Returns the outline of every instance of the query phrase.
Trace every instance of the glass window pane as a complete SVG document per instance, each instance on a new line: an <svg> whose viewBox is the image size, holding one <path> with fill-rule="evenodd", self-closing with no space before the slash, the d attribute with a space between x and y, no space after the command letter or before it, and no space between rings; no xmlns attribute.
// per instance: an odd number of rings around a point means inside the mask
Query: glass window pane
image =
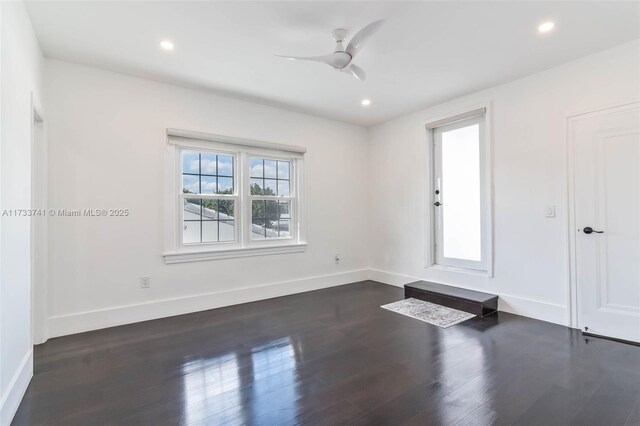
<svg viewBox="0 0 640 426"><path fill-rule="evenodd" d="M290 220L280 220L279 223L279 237L289 237L291 236L290 231Z"/></svg>
<svg viewBox="0 0 640 426"><path fill-rule="evenodd" d="M250 191L251 195L263 195L263 179L256 179L252 178L251 180L250 187Z"/></svg>
<svg viewBox="0 0 640 426"><path fill-rule="evenodd" d="M277 205L277 201L266 201L260 200L252 202L252 238L257 238L259 239L269 237L275 232L271 230L273 226L272 220L265 220L268 209L273 217L278 215L273 213L273 202Z"/></svg>
<svg viewBox="0 0 640 426"><path fill-rule="evenodd" d="M280 201L279 204L279 219L289 219L291 218L290 209L290 201Z"/></svg>
<svg viewBox="0 0 640 426"><path fill-rule="evenodd" d="M267 219L265 226L266 226L265 234L266 238L277 238L278 236L278 220L271 220Z"/></svg>
<svg viewBox="0 0 640 426"><path fill-rule="evenodd" d="M278 170L277 177L280 179L290 179L290 163L287 161L278 161L277 168L278 166Z"/></svg>
<svg viewBox="0 0 640 426"><path fill-rule="evenodd" d="M216 177L214 176L202 176L200 177L201 187L201 192L199 193L206 194L212 194L216 193L216 187L217 189L216 181Z"/></svg>
<svg viewBox="0 0 640 426"><path fill-rule="evenodd" d="M265 201L259 200L257 201L253 201L252 204L252 218L264 218L265 216Z"/></svg>
<svg viewBox="0 0 640 426"><path fill-rule="evenodd" d="M254 218L252 220L252 231L251 233L252 239L264 239L265 237L265 223L264 219L260 219Z"/></svg>
<svg viewBox="0 0 640 426"><path fill-rule="evenodd" d="M275 178L277 177L276 170L276 163L278 163L274 160L266 160L265 158L264 163L264 174L265 178Z"/></svg>
<svg viewBox="0 0 640 426"><path fill-rule="evenodd" d="M219 220L234 220L234 200L219 200L218 204L219 210Z"/></svg>
<svg viewBox="0 0 640 426"><path fill-rule="evenodd" d="M217 159L218 161L218 172L217 170L219 176L233 176L233 157L224 155L218 155Z"/></svg>
<svg viewBox="0 0 640 426"><path fill-rule="evenodd" d="M229 177L218 177L218 193L221 194L233 194L233 178Z"/></svg>
<svg viewBox="0 0 640 426"><path fill-rule="evenodd" d="M200 243L200 224L203 222L197 221L183 221L183 243L186 244L196 243Z"/></svg>
<svg viewBox="0 0 640 426"><path fill-rule="evenodd" d="M183 244L206 243L235 240L234 200L201 198L190 198L184 199L183 214ZM183 193L206 194L234 194L234 155L219 155L215 153L202 151L182 151L182 187ZM264 216L265 209L264 204L261 211Z"/></svg>
<svg viewBox="0 0 640 426"><path fill-rule="evenodd" d="M290 201L283 202L274 200L260 200L252 202L252 238L257 239L285 237L290 237Z"/></svg>
<svg viewBox="0 0 640 426"><path fill-rule="evenodd" d="M273 196L277 195L277 181L274 179L265 179L264 182L264 195Z"/></svg>
<svg viewBox="0 0 640 426"><path fill-rule="evenodd" d="M211 194L233 194L234 190L234 184L233 179L234 167L233 162L235 158L231 155L220 155L210 152L182 151L183 171L183 182L182 193Z"/></svg>
<svg viewBox="0 0 640 426"><path fill-rule="evenodd" d="M214 242L219 242L218 235L218 221L202 221L202 243Z"/></svg>
<svg viewBox="0 0 640 426"><path fill-rule="evenodd" d="M442 182L441 187L443 239L443 253L445 257L477 261L481 261L481 213L479 124L469 126L442 133Z"/></svg>
<svg viewBox="0 0 640 426"><path fill-rule="evenodd" d="M218 220L218 200L204 199L201 200L202 210L202 220Z"/></svg>
<svg viewBox="0 0 640 426"><path fill-rule="evenodd" d="M224 241L233 241L235 238L235 221L219 221L219 241L223 242Z"/></svg>
<svg viewBox="0 0 640 426"><path fill-rule="evenodd" d="M250 161L250 177L256 177L260 178L264 177L263 166L263 160L258 158L251 158Z"/></svg>
<svg viewBox="0 0 640 426"><path fill-rule="evenodd" d="M191 193L195 194L199 193L199 181L198 176L188 175L183 175L183 184L182 182L183 189L183 193Z"/></svg>
<svg viewBox="0 0 640 426"><path fill-rule="evenodd" d="M192 151L182 151L182 169L183 173L190 173L199 174L199 153Z"/></svg>
<svg viewBox="0 0 640 426"><path fill-rule="evenodd" d="M259 158L250 158L251 170L251 174L250 191L252 195L279 196L291 197L291 162L284 160L275 160Z"/></svg>
<svg viewBox="0 0 640 426"><path fill-rule="evenodd" d="M272 201L268 200L270 201L266 201L266 218L269 219L273 219L277 220L279 218L278 201Z"/></svg>
<svg viewBox="0 0 640 426"><path fill-rule="evenodd" d="M183 220L201 220L201 207L199 199L184 199L184 205Z"/></svg>
<svg viewBox="0 0 640 426"><path fill-rule="evenodd" d="M290 194L290 181L286 180L278 180L278 195L281 196L289 196Z"/></svg>
<svg viewBox="0 0 640 426"><path fill-rule="evenodd" d="M204 151L201 155L201 174L212 175L216 175L216 154L209 153Z"/></svg>

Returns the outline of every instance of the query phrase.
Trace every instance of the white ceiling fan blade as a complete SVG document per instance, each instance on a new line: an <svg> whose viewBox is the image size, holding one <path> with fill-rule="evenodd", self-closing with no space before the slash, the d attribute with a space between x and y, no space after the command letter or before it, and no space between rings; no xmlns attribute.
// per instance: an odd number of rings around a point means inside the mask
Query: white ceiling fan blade
<svg viewBox="0 0 640 426"><path fill-rule="evenodd" d="M297 61L301 60L308 61L312 61L324 63L333 66L335 59L332 53L328 55L321 56L305 57L290 56L280 55L275 55L275 56L284 58L290 60Z"/></svg>
<svg viewBox="0 0 640 426"><path fill-rule="evenodd" d="M362 47L368 40L373 34L375 34L384 23L384 20L379 20L371 23L366 26L353 36L346 49L346 52L350 54L353 57L355 57Z"/></svg>
<svg viewBox="0 0 640 426"><path fill-rule="evenodd" d="M357 79L362 82L366 79L366 72L355 64L350 64L350 65L346 67L341 70L343 72L349 73L355 77Z"/></svg>

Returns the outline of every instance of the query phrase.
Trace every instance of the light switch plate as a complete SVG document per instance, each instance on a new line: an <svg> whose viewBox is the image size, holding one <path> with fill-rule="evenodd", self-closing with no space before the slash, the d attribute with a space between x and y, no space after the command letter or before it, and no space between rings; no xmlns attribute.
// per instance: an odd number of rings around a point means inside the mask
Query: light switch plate
<svg viewBox="0 0 640 426"><path fill-rule="evenodd" d="M555 206L553 205L549 205L545 207L545 217L548 218L554 218L556 214L555 213Z"/></svg>
<svg viewBox="0 0 640 426"><path fill-rule="evenodd" d="M140 287L144 289L150 288L151 284L150 279L150 277L141 277L140 283Z"/></svg>

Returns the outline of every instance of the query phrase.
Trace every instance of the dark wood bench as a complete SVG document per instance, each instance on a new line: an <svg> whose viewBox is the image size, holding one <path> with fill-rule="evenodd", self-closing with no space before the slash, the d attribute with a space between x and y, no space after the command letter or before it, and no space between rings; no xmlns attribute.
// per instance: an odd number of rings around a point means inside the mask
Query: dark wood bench
<svg viewBox="0 0 640 426"><path fill-rule="evenodd" d="M413 298L426 301L459 310L471 313L481 317L489 315L497 311L498 303L498 296L486 293L445 285L422 281L418 281L404 286L405 290L405 298Z"/></svg>

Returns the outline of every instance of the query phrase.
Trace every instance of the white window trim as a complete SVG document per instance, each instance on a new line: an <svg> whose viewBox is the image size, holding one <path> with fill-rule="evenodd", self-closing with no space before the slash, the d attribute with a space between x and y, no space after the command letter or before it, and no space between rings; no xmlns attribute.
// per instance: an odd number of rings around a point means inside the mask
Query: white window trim
<svg viewBox="0 0 640 426"><path fill-rule="evenodd" d="M265 255L300 252L305 251L307 246L306 239L304 194L302 190L304 182L304 153L306 149L301 147L180 130L167 129L167 140L165 158L166 179L165 184L165 249L163 257L166 264ZM230 198L236 200L235 215L236 240L232 242L224 242L183 245L181 231L183 210L180 205L182 180L181 171L181 151L185 149L200 150L234 154L234 184L237 189L236 194L227 196L212 195L212 198ZM292 197L274 197L278 199L291 199L292 219L292 237L263 240L251 239L250 231L251 217L251 202L239 203L238 200L250 200L254 197L243 193L248 190L250 180L248 174L249 156L291 160L292 174Z"/></svg>
<svg viewBox="0 0 640 426"><path fill-rule="evenodd" d="M491 101L448 112L429 118L425 127L427 136L427 161L428 169L425 188L426 194L425 216L426 221L425 226L425 268L435 270L491 277L494 277L494 249L493 242L494 238L493 223L493 185L492 148L493 142ZM478 269L470 267L443 265L437 263L435 245L437 239L435 205L436 197L434 193L435 173L434 134L433 129L446 124L451 124L457 121L462 121L484 113L484 144L482 153L484 174L484 185L482 189L487 198L484 207L484 225L486 230L483 250L486 255L485 269Z"/></svg>

